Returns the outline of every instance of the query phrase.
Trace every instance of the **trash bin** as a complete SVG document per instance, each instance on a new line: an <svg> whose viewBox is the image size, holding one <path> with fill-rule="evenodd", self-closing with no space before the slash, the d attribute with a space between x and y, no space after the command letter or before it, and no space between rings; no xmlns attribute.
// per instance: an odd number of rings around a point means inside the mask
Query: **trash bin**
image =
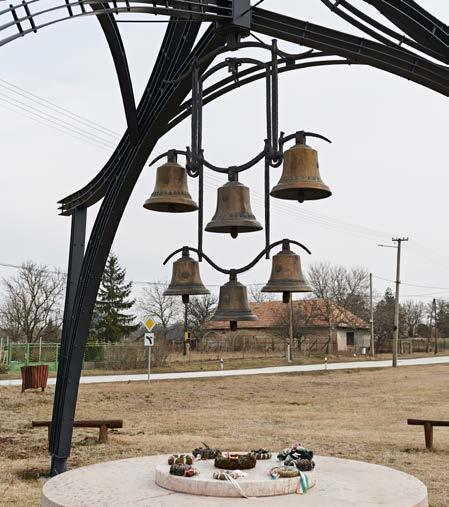
<svg viewBox="0 0 449 507"><path fill-rule="evenodd" d="M22 393L27 389L32 389L41 388L43 392L47 386L48 372L48 365L35 365L31 366L25 366L21 367L22 385Z"/></svg>

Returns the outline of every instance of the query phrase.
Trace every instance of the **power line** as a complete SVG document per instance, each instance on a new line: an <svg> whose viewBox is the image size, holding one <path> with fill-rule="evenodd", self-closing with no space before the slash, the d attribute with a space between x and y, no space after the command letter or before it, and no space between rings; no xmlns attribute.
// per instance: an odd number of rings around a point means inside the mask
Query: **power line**
<svg viewBox="0 0 449 507"><path fill-rule="evenodd" d="M390 235L384 232L336 219L314 212L308 210L290 207L288 204L284 204L273 199L270 203L271 209L280 213L286 216L294 217L296 216L311 222L333 229L338 228L348 233L373 238L384 238ZM252 199L257 206L264 206L264 196L257 191L251 190ZM208 179L221 184L223 182L213 175L208 175L204 185L210 188L216 188L208 184Z"/></svg>
<svg viewBox="0 0 449 507"><path fill-rule="evenodd" d="M73 112L31 92L7 80L0 78L0 86L25 98L30 97L36 101L41 103L45 107L58 112L63 115L73 118L89 127L103 132L108 135L110 135L119 139L121 138L120 134L100 124L78 114Z"/></svg>
<svg viewBox="0 0 449 507"><path fill-rule="evenodd" d="M87 130L83 127L73 124L14 98L7 95L2 97L0 93L0 100L6 101L10 105L32 115L33 121L43 120L50 127L60 131L64 131L73 137L83 140L108 151L114 147L111 141ZM333 229L338 228L352 234L369 237L384 238L388 233L338 220L303 209L294 211L285 204L272 202L272 210L291 216L298 216L304 219ZM90 128L91 125L101 131L104 136L118 136L115 132L57 105L10 82L0 78L0 87L1 86L25 98L35 102L44 107L49 107L52 111L59 112L69 117L74 121L78 121ZM259 205L263 204L263 195L254 191L254 196ZM212 181L219 182L218 178L210 175ZM1 84L1 82L6 83L7 87ZM20 92L13 89L17 88Z"/></svg>
<svg viewBox="0 0 449 507"><path fill-rule="evenodd" d="M116 146L113 143L107 139L105 139L94 133L88 131L81 127L79 127L56 116L45 112L34 106L4 94L0 93L0 99L14 107L24 110L45 120L56 124L61 127L84 137L86 137L91 141L98 143L105 147L112 148Z"/></svg>
<svg viewBox="0 0 449 507"><path fill-rule="evenodd" d="M33 116L24 113L0 103L0 108L11 111L15 113L18 113L40 124L62 133L70 136L96 147L109 152L111 151L105 147L101 145L90 141L76 134L71 132L66 129L58 128L54 122L53 123L48 120L44 119L43 121Z"/></svg>
<svg viewBox="0 0 449 507"><path fill-rule="evenodd" d="M0 86L7 90L43 107L81 124L75 125L44 111L32 105L23 102L11 96L0 94L0 107L20 114L38 123L105 150L109 152L115 146L111 139L120 137L116 132L54 103L4 79L0 78ZM273 200L270 205L273 211L284 216L297 217L307 221L333 230L337 228L346 233L367 238L384 238L390 235L386 232L351 223L304 209L293 208L288 205ZM434 258L444 259L438 253L414 241L413 246L420 250L419 254L426 257L430 255ZM256 207L264 207L264 195L255 191L251 191ZM427 286L416 284L403 284L423 288L447 289L445 287ZM223 183L220 179L210 173L207 178L216 183ZM86 127L96 130L110 139L101 138L98 134L85 129ZM208 184L206 179L205 185L209 188L216 188ZM444 269L449 269L449 265L444 265ZM385 279L385 281L393 282L394 281Z"/></svg>
<svg viewBox="0 0 449 507"><path fill-rule="evenodd" d="M401 285L405 285L408 286L421 288L434 289L449 290L449 287L434 286L426 285L422 285L411 283L405 282L401 282ZM381 280L390 282L394 283L394 280L392 280L373 275L373 277Z"/></svg>

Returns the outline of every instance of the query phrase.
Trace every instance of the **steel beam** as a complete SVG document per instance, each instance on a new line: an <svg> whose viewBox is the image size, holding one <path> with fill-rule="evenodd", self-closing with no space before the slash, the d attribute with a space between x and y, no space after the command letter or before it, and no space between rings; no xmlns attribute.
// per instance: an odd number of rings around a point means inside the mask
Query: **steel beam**
<svg viewBox="0 0 449 507"><path fill-rule="evenodd" d="M60 420L61 408L63 404L63 399L64 393L62 389L63 381L66 374L69 360L70 340L70 328L74 319L73 308L77 286L79 279L84 255L86 223L87 212L86 208L77 208L71 216L71 229L65 303L63 325L60 350L58 361L57 381L56 385L51 429L49 443L49 450L52 454L51 475L56 475L65 471L65 461L61 459L55 454L52 451L56 444L56 437L59 426L65 423L65 421Z"/></svg>
<svg viewBox="0 0 449 507"><path fill-rule="evenodd" d="M391 22L414 40L437 51L445 55L446 61L449 56L449 27L432 15L413 0L363 0L367 3L373 6L384 16Z"/></svg>
<svg viewBox="0 0 449 507"><path fill-rule="evenodd" d="M128 132L132 143L138 142L138 127L135 100L125 49L120 34L119 30L112 14L98 14L97 18L105 36L112 56L118 79L128 127ZM91 9L95 12L104 10L107 4L100 3L96 4L90 4Z"/></svg>
<svg viewBox="0 0 449 507"><path fill-rule="evenodd" d="M61 379L62 403L58 408L59 426L56 427L51 452L54 460L63 468L70 453L74 417L84 349L93 310L101 278L115 234L130 195L139 175L154 146L160 137L160 133L188 92L191 86L190 78L177 84L168 84L164 82L184 73L192 62L191 48L201 23L188 24L170 24L149 84L149 88L157 87L162 91L157 97L153 94L146 103L147 117L153 118L138 146L132 146L123 154L122 163L117 167L116 176L108 188L95 222L84 258L73 306L74 321L70 327L67 370ZM197 47L198 54L208 52L220 44L212 31L208 30Z"/></svg>
<svg viewBox="0 0 449 507"><path fill-rule="evenodd" d="M323 51L335 55L341 56L357 63L362 63L391 73L423 85L449 97L449 70L447 66L438 65L418 55L414 54L399 47L393 47L307 22L261 9L253 8L252 29L256 32Z"/></svg>

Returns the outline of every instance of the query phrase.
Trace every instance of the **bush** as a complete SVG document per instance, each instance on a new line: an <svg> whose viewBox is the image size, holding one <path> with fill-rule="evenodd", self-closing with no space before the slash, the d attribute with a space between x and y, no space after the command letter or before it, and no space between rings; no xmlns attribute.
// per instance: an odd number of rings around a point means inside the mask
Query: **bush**
<svg viewBox="0 0 449 507"><path fill-rule="evenodd" d="M85 350L84 357L84 361L89 362L98 362L103 361L104 357L104 346L101 344L90 344L88 343Z"/></svg>
<svg viewBox="0 0 449 507"><path fill-rule="evenodd" d="M9 366L8 365L4 363L0 363L0 374L4 374L8 372L9 368Z"/></svg>
<svg viewBox="0 0 449 507"><path fill-rule="evenodd" d="M165 338L161 338L156 340L152 350L151 362L152 366L157 367L162 367L166 365L170 352L170 344Z"/></svg>

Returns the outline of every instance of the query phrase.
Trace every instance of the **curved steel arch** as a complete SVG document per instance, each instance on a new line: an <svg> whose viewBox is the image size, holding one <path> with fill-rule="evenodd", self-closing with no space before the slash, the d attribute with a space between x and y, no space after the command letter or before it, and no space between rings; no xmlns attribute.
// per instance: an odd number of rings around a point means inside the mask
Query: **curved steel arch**
<svg viewBox="0 0 449 507"><path fill-rule="evenodd" d="M96 15L109 45L119 81L128 128L108 162L88 185L60 201L62 215L72 215L72 235L69 260L69 272L59 368L54 407L50 448L53 459L52 473L63 471L69 452L84 346L99 285L109 251L130 194L149 155L160 136L188 115L188 101L182 102L191 90L190 80L186 78L176 83L172 80L187 72L194 57L204 55L222 44L213 27L209 28L193 50L194 44L201 22L233 23L234 2L249 4L249 0L115 0L112 5L96 0L67 1L63 4L38 11L34 8L43 4L45 0L26 0L0 11L0 46L50 25L72 18ZM449 97L449 68L422 55L445 64L449 61L449 29L445 24L433 17L412 0L363 0L373 6L405 34L400 34L382 25L351 5L350 0L321 0L329 7L375 40L366 39L261 9L252 7L250 29L265 35L307 46L320 52L309 56L339 57L344 59L294 63L290 68L300 68L313 65L357 63L372 66L418 83ZM154 69L139 105L136 109L126 56L114 16L120 13L164 14L171 17ZM86 208L103 199L84 255L84 236ZM225 79L220 84L210 87L206 100L212 100L236 87ZM242 73L244 84L259 79L257 73ZM339 6L346 8L353 16L343 13ZM85 11L89 5L93 12ZM67 10L67 15L57 16Z"/></svg>
<svg viewBox="0 0 449 507"><path fill-rule="evenodd" d="M104 4L90 4L91 8L96 15L107 41L114 63L119 83L128 128L128 132L132 143L138 142L138 126L136 109L133 88L125 50L118 27L112 14L102 14L101 11L104 10Z"/></svg>
<svg viewBox="0 0 449 507"><path fill-rule="evenodd" d="M257 8L253 12L251 26L253 30L266 35L282 39L345 58L352 62L372 66L415 82L449 97L449 67L439 65L398 45L388 45L351 35L314 24ZM69 215L79 206L90 206L103 197L106 190L115 159L119 156L122 139L116 151L100 172L83 188L59 201L62 214Z"/></svg>
<svg viewBox="0 0 449 507"><path fill-rule="evenodd" d="M147 126L137 145L128 147L116 169L115 177L111 181L95 221L86 252L83 258L78 281L73 299L70 323L64 327L62 339L66 345L62 367L58 371L58 376L52 424L52 432L49 451L52 455L52 474L64 471L66 461L70 451L73 421L85 343L90 324L91 316L104 267L123 212L133 188L148 157L159 138L159 130L171 117L173 108L180 104L190 89L190 80L185 80L178 84L163 84L164 80L172 79L186 71L193 61L193 54L205 54L222 43L217 39L213 30L208 30L199 42L193 53L191 51L200 23L194 22L182 25L170 23L151 77L140 105L141 112ZM158 88L163 90L160 96L151 92Z"/></svg>

